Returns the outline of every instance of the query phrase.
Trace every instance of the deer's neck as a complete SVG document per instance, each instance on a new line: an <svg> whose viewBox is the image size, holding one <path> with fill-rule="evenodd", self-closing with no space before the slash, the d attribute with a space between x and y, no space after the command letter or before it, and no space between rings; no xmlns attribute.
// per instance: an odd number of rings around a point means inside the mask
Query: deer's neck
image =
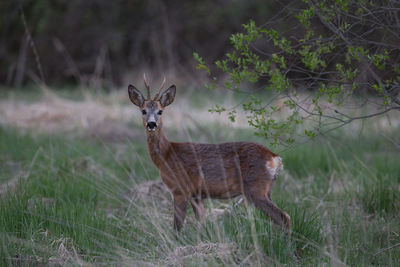
<svg viewBox="0 0 400 267"><path fill-rule="evenodd" d="M166 161L166 154L167 154L171 144L170 143L165 136L162 129L161 125L159 125L159 126L154 133L150 133L146 131L147 142L150 156L155 165L160 168L162 164Z"/></svg>

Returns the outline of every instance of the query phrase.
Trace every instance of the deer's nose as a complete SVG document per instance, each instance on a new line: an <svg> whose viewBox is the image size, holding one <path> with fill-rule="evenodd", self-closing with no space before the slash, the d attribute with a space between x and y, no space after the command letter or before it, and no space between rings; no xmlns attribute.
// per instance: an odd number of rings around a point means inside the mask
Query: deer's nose
<svg viewBox="0 0 400 267"><path fill-rule="evenodd" d="M157 127L157 126L156 122L148 122L147 125L148 128L153 129Z"/></svg>

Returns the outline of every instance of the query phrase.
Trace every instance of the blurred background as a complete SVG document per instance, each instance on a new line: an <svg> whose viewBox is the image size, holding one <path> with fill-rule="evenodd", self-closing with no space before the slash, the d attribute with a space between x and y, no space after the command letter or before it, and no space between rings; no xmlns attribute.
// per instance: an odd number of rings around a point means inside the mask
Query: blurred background
<svg viewBox="0 0 400 267"><path fill-rule="evenodd" d="M132 0L101 1L91 0L84 1L74 0L22 0L16 1L9 0L0 2L0 85L20 87L39 79L43 78L48 85L80 85L112 88L113 85L123 85L145 71L155 73L154 77L165 74L171 79L189 82L200 75L195 68L196 63L193 59L193 52L198 52L207 62L212 62L221 57L228 51L230 34L241 30L241 25L252 19L260 26L284 7L288 1L235 0L199 1L152 0L148 1Z"/></svg>

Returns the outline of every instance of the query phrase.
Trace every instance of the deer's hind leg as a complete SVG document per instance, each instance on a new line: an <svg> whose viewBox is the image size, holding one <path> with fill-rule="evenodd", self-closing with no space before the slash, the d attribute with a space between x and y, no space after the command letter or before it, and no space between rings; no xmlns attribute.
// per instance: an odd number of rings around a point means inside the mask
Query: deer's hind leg
<svg viewBox="0 0 400 267"><path fill-rule="evenodd" d="M203 199L202 199L198 197L194 197L193 199L192 197L191 203L193 210L197 220L198 220L202 223L206 222L205 221L205 210L204 203Z"/></svg>
<svg viewBox="0 0 400 267"><path fill-rule="evenodd" d="M265 215L271 218L273 222L288 231L290 230L291 221L289 215L283 211L273 203L269 197L271 191L273 180L259 180L258 182L248 185L244 184L244 193L246 198L258 208L263 211Z"/></svg>

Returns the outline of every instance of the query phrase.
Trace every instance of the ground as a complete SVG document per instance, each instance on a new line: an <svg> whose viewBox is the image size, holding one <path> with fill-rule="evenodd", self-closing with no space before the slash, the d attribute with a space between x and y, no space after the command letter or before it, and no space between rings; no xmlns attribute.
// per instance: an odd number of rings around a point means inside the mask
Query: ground
<svg viewBox="0 0 400 267"><path fill-rule="evenodd" d="M344 128L308 143L288 149L277 147L270 148L282 157L284 167L273 190L272 199L292 217L292 233L288 236L260 212L244 201L207 201L207 221L205 225L199 224L190 209L182 232L175 238L172 229L172 203L170 194L160 182L158 172L149 158L139 111L129 101L125 89L108 92L84 90L4 89L0 96L0 265L143 265L177 266L220 265L263 266L267 263L277 265L375 265L400 266L400 163L400 150L391 142L397 140L400 132L398 114L394 114ZM207 108L216 104L212 101L234 101L233 97L192 90L180 93L179 88L176 100L163 114L167 137L175 141L215 142L228 141L252 141L267 145L264 141L255 137L247 125L245 116L239 117L234 125L222 117L208 113Z"/></svg>

